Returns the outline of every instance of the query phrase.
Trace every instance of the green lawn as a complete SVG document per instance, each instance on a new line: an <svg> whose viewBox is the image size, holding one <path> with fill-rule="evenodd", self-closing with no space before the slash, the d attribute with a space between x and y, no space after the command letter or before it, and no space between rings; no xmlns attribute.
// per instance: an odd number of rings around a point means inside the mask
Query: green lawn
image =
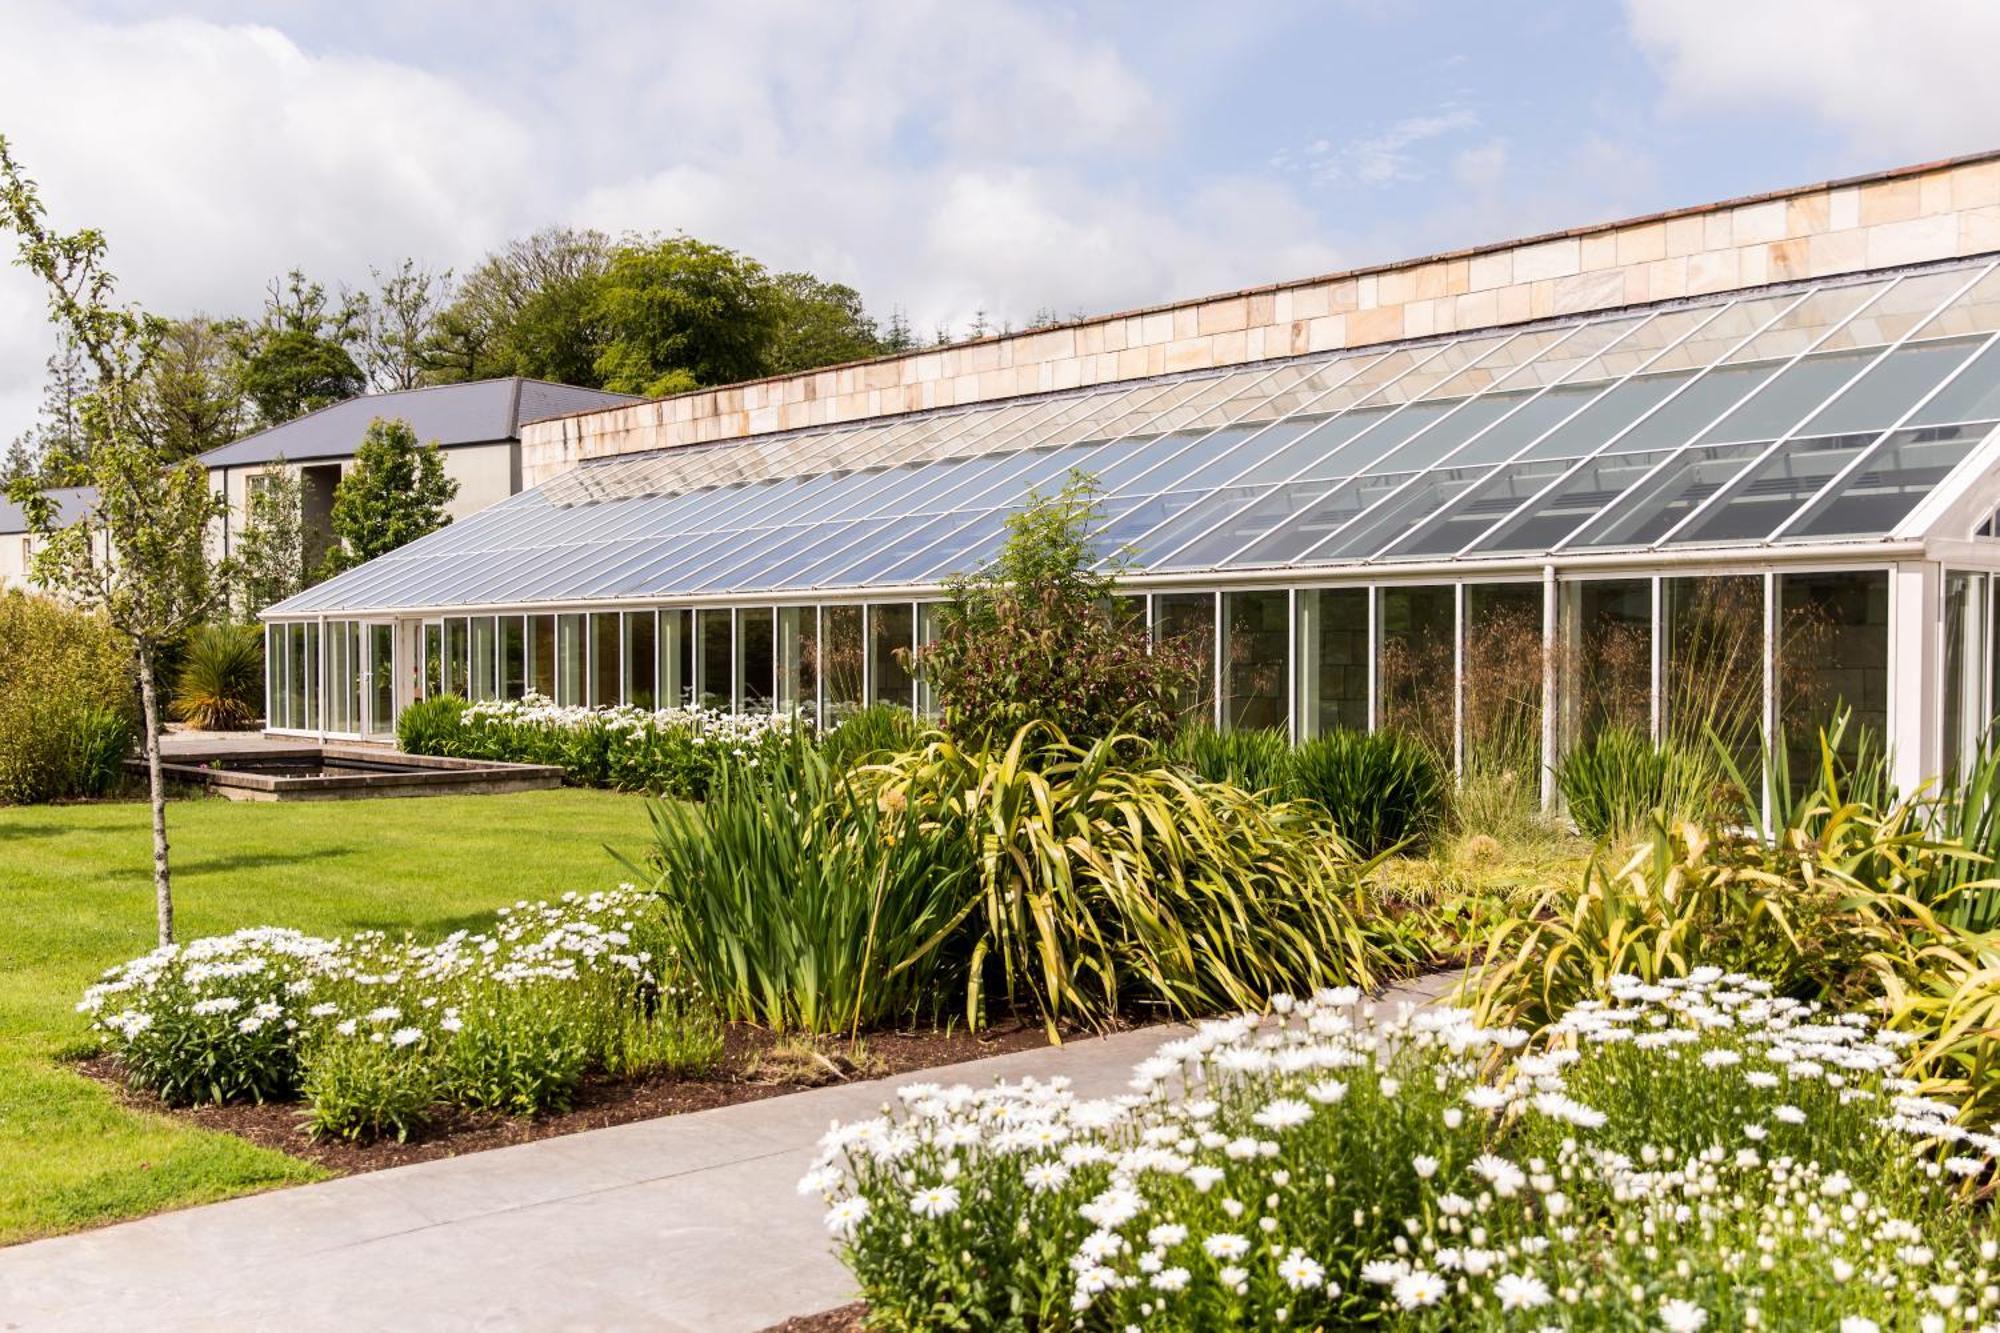
<svg viewBox="0 0 2000 1333"><path fill-rule="evenodd" d="M154 945L149 831L144 804L0 808L0 1244L317 1177L317 1167L224 1135L198 1131L124 1109L100 1086L62 1067L61 1054L87 1040L87 1028L73 1008L81 991L108 967ZM648 834L643 802L636 797L568 789L518 795L296 804L238 804L212 799L176 803L168 810L180 939L268 923L328 935L369 928L437 935L482 922L501 904L617 884L624 873L605 846L637 856Z"/></svg>

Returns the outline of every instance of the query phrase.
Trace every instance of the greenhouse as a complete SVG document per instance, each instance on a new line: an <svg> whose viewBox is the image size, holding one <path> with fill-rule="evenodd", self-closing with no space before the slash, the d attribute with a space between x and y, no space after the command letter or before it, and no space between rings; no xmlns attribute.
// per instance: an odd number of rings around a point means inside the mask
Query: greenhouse
<svg viewBox="0 0 2000 1333"><path fill-rule="evenodd" d="M1762 737L1781 733L1795 749L1840 707L1885 740L1907 780L1948 769L1992 715L1994 508L2000 501L2000 270L1987 259L1932 263L908 413L585 461L531 489L270 609L268 714L273 730L365 738L390 734L399 708L434 691L487 700L536 692L569 704L807 710L827 719L871 701L926 706L912 663L949 576L975 570L999 548L1009 515L1080 473L1097 486L1099 548L1156 637L1195 635L1212 667L1191 713L1221 728L1410 728L1462 765L1505 765L1550 798L1549 766L1563 748L1605 726L1722 738L1753 758Z"/></svg>

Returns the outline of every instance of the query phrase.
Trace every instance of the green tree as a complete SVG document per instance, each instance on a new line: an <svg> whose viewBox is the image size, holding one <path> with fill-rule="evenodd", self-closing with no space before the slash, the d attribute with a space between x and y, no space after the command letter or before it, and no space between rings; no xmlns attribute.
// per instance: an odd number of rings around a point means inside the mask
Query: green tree
<svg viewBox="0 0 2000 1333"><path fill-rule="evenodd" d="M247 411L240 385L240 368L230 343L233 327L199 314L165 323L144 381L144 409L152 419L152 429L169 457L190 457L235 440L246 424Z"/></svg>
<svg viewBox="0 0 2000 1333"><path fill-rule="evenodd" d="M1116 570L1100 569L1092 532L1102 516L1092 479L1076 473L1056 496L1030 495L1026 508L1008 517L1006 541L993 561L976 573L950 581L948 599L937 609L937 637L916 655L917 670L933 689L945 730L968 746L1004 743L1030 721L1049 721L1074 741L1087 742L1124 730L1156 741L1168 738L1178 726L1176 703L1199 677L1199 658L1192 642L1151 643L1144 620L1118 601Z"/></svg>
<svg viewBox="0 0 2000 1333"><path fill-rule="evenodd" d="M274 425L358 394L366 387L366 379L349 350L361 338L361 313L351 299L335 306L321 286L296 269L269 284L264 314L255 324L243 326L234 336L235 348L241 360L241 387L264 425Z"/></svg>
<svg viewBox="0 0 2000 1333"><path fill-rule="evenodd" d="M369 384L379 392L409 390L429 382L440 319L452 296L451 271L434 272L419 267L414 259L406 259L387 274L371 268L376 290L350 294L347 301L355 313L355 354Z"/></svg>
<svg viewBox="0 0 2000 1333"><path fill-rule="evenodd" d="M304 551L302 492L299 476L280 455L261 473L250 479L244 527L236 548L234 590L238 617L245 621L254 621L265 608L296 594L307 585Z"/></svg>
<svg viewBox="0 0 2000 1333"><path fill-rule="evenodd" d="M20 170L5 139L0 137L0 224L14 232L18 243L17 263L47 286L51 320L75 344L85 371L85 388L76 400L76 439L66 478L95 487L96 499L86 514L64 525L52 499L32 482L16 481L8 490L41 541L33 563L34 579L70 602L101 613L132 646L141 697L151 805L157 929L162 944L173 939L174 913L160 752L160 702L157 674L162 652L215 611L218 587L207 553L211 525L225 510L199 462L169 456L146 411L145 377L166 329L163 321L115 301L115 281L105 267L106 240L91 228L65 235L50 230L37 188Z"/></svg>
<svg viewBox="0 0 2000 1333"><path fill-rule="evenodd" d="M616 250L600 284L595 310L607 338L595 364L600 386L615 391L658 396L765 375L779 327L779 311L763 266L733 251L684 236L670 238L627 242Z"/></svg>
<svg viewBox="0 0 2000 1333"><path fill-rule="evenodd" d="M860 294L850 286L826 282L806 272L781 273L771 280L767 298L775 306L775 328L762 373L783 374L864 359L892 350L865 309ZM901 330L907 339L907 324Z"/></svg>
<svg viewBox="0 0 2000 1333"><path fill-rule="evenodd" d="M445 508L458 493L459 484L445 475L442 452L436 441L421 446L412 428L405 421L377 418L368 427L351 468L335 488L330 521L333 544L326 557L325 573L329 576L396 549L450 523Z"/></svg>
<svg viewBox="0 0 2000 1333"><path fill-rule="evenodd" d="M587 386L597 385L596 361L604 341L594 316L598 285L609 262L612 244L602 232L551 227L512 242L470 270L437 320L426 351L431 375L440 382L450 382L516 374Z"/></svg>

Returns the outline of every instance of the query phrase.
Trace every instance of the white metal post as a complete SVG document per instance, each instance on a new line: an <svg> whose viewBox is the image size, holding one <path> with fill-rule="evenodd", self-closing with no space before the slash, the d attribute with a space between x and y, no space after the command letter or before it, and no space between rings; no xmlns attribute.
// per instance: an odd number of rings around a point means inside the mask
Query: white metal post
<svg viewBox="0 0 2000 1333"><path fill-rule="evenodd" d="M1463 776L1465 768L1465 659L1467 588L1463 582L1452 584L1454 591L1454 720L1453 757L1454 773Z"/></svg>
<svg viewBox="0 0 2000 1333"><path fill-rule="evenodd" d="M1224 700L1225 683L1224 673L1226 661L1225 652L1224 598L1221 590L1212 593L1212 726L1219 732L1225 729L1226 715Z"/></svg>
<svg viewBox="0 0 2000 1333"><path fill-rule="evenodd" d="M1544 569L1543 592L1543 637L1540 792L1542 809L1546 812L1555 809L1555 770L1558 759L1557 748L1558 665L1557 660L1558 626L1558 589L1554 566L1546 565Z"/></svg>
<svg viewBox="0 0 2000 1333"><path fill-rule="evenodd" d="M1368 732L1373 733L1379 726L1378 714L1379 604L1380 588L1370 584L1366 589L1367 610L1366 717Z"/></svg>
<svg viewBox="0 0 2000 1333"><path fill-rule="evenodd" d="M1762 787L1762 825L1767 836L1771 831L1773 807L1776 795L1771 786L1776 748L1782 742L1776 709L1778 682L1777 678L1778 630L1778 585L1775 573L1766 570L1763 576L1763 732L1764 752Z"/></svg>
<svg viewBox="0 0 2000 1333"><path fill-rule="evenodd" d="M1663 681L1664 646L1663 641L1664 610L1663 595L1666 587L1660 575L1650 577L1649 642L1649 725L1651 737L1655 745L1661 744L1664 736Z"/></svg>

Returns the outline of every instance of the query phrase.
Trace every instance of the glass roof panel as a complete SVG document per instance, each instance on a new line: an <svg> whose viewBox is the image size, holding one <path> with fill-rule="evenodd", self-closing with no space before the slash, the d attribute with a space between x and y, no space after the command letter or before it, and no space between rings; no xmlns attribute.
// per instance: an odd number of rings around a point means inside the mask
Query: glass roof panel
<svg viewBox="0 0 2000 1333"><path fill-rule="evenodd" d="M1565 545L1565 549L1648 545L1672 529L1712 495L1728 484L1744 467L1768 447L1768 442L1694 448L1671 454L1648 477L1636 484Z"/></svg>
<svg viewBox="0 0 2000 1333"><path fill-rule="evenodd" d="M1031 489L1048 493L1075 468L1094 474L1107 497L1094 542L1108 554L1129 546L1133 572L1564 554L1627 547L1885 536L1961 463L2000 419L2000 269L1981 259L1890 279L1879 275L1746 297L1723 295L1655 309L1188 374L596 460L280 605L278 615L434 606L563 605L584 600L771 592L782 588L920 585L988 558Z"/></svg>
<svg viewBox="0 0 2000 1333"><path fill-rule="evenodd" d="M1847 477L1782 535L1788 538L1827 538L1887 533L1892 529L1994 430L1994 422L1906 429L1892 433Z"/></svg>

